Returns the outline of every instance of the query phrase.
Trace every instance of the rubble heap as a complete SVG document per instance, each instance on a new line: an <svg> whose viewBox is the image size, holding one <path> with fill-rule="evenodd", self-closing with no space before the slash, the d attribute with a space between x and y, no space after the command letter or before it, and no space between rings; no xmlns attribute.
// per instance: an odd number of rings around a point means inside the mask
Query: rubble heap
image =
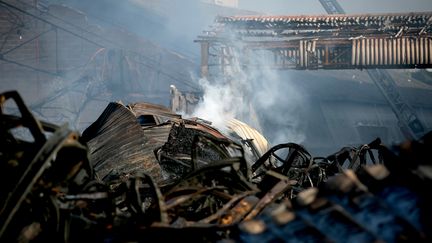
<svg viewBox="0 0 432 243"><path fill-rule="evenodd" d="M201 241L211 242L225 240L244 242L363 241L431 241L432 218L431 195L427 188L432 183L431 162L428 155L432 145L432 132L418 141L411 141L392 148L383 147L379 139L357 148L347 147L328 157L314 157L302 146L294 143L280 144L263 153L251 139L245 139L233 130L221 132L201 119L184 119L165 108L143 102L126 106L120 103L110 103L100 117L81 135L66 128L39 121L33 117L16 91L0 94L1 106L8 100L14 100L21 116L7 114L3 108L0 115L0 164L1 168L0 213L0 240L10 242L79 242ZM22 136L16 129L25 129L31 136Z"/></svg>

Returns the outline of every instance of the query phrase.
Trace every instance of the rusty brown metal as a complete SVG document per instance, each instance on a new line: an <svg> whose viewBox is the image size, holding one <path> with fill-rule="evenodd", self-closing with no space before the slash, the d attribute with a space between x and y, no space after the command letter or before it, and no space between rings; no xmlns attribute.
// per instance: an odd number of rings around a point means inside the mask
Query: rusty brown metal
<svg viewBox="0 0 432 243"><path fill-rule="evenodd" d="M214 128L204 123L192 120L186 120L164 107L146 103L137 103L125 106L119 103L110 103L96 122L83 132L83 140L87 142L90 149L90 159L100 179L107 180L109 176L127 177L137 172L141 171L150 175L159 183L164 183L180 177L184 173L190 172L195 167L191 163L192 144L195 136L202 134L207 134L217 139L228 139Z"/></svg>
<svg viewBox="0 0 432 243"><path fill-rule="evenodd" d="M349 33L360 36L377 35L386 35L390 34L395 37L406 36L427 35L425 29L430 30L429 20L432 15L430 11L421 13L410 13L378 14L337 15L285 16L221 16L216 19L217 27L213 30L208 32L220 37L225 27L229 28L244 36L266 36L279 38L289 36L303 37L312 35L316 37L321 35L321 37L326 36L330 33L338 33L338 37L345 37ZM296 30L302 30L302 32L296 32ZM274 30L275 32L267 31ZM308 32L313 30L315 32Z"/></svg>
<svg viewBox="0 0 432 243"><path fill-rule="evenodd" d="M274 53L275 57L268 65L273 68L284 69L348 69L381 68L389 69L396 68L432 68L431 54L428 50L431 39L432 27L429 23L432 12L423 13L363 14L352 15L284 16L221 16L216 19L217 24L207 35L199 36L197 42L209 47L204 50L202 57L202 66L206 67L206 77L213 77L212 70L221 70L226 58L234 58L232 53L224 52L223 49L236 49L235 43L241 42L242 51L238 51L239 60L247 60L241 57L242 53L252 54L265 52ZM254 63L242 63L243 66L252 66ZM328 59L331 55L338 58ZM210 53L211 48L216 51ZM209 66L216 67L209 70ZM208 58L211 53L212 58Z"/></svg>
<svg viewBox="0 0 432 243"><path fill-rule="evenodd" d="M160 165L154 157L153 150L163 145L168 137L170 129L170 125L157 126L146 131L142 129L135 115L126 107L119 103L110 103L98 119L88 128L83 133L83 140L89 145L90 159L92 165L95 169L97 176L102 180L109 180L109 175L123 176L127 176L131 173L136 172L140 170L149 174L157 181L162 181L162 177ZM157 116L154 120L159 120ZM147 133L152 136L147 136Z"/></svg>
<svg viewBox="0 0 432 243"><path fill-rule="evenodd" d="M264 195L253 209L245 218L245 220L249 220L252 219L258 215L264 208L275 200L285 192L291 188L291 186L295 184L296 183L290 180L280 180L271 190Z"/></svg>
<svg viewBox="0 0 432 243"><path fill-rule="evenodd" d="M47 208L53 207L58 210L58 203L54 198L65 193L77 193L93 176L93 172L87 157L87 149L79 141L79 133L70 130L65 126L60 127L52 124L38 121L29 110L20 96L16 91L11 91L0 94L0 178L0 182L2 189L0 195L0 241L11 242L17 236L30 240L37 237L54 239L60 235L55 219L42 212L48 209L40 208L41 204ZM4 106L7 100L14 101L21 116L13 114L8 114ZM16 133L15 129L27 129L29 133L23 134Z"/></svg>
<svg viewBox="0 0 432 243"><path fill-rule="evenodd" d="M251 210L258 200L253 194L257 193L255 191L246 191L248 192L241 193L235 196L219 210L212 215L200 221L200 222L205 223L210 223L216 221L220 223L228 224L232 224L238 222L243 219L244 216Z"/></svg>
<svg viewBox="0 0 432 243"><path fill-rule="evenodd" d="M409 141L390 150L381 144L379 139L357 148L347 147L329 157L314 157L301 145L291 143L278 145L269 150L249 168L242 147L206 124L182 119L165 108L146 104L127 106L117 103L111 103L96 122L87 130L84 138L89 142L91 155L105 163L98 151L114 149L119 153L140 150L153 155L151 161L159 166L156 177L162 174L163 180L158 182L151 174L154 165L129 171L129 163L135 163L135 155L124 154L105 165L124 174L103 171L103 165L95 166L96 173L107 173L103 180L94 176L87 154L87 149L78 134L67 129L37 121L29 112L27 118L0 113L0 159L1 164L0 241L11 242L16 240L50 242L92 242L177 241L220 241L261 242L291 239L302 241L395 241L403 239L426 243L431 240L430 194L428 190L432 182L430 158L429 154L432 143L432 132L419 140ZM44 136L44 141L24 142L9 131L18 126L31 127ZM122 136L129 129L146 138L140 146ZM13 95L0 95L1 103ZM285 157L277 153L281 149L288 149ZM139 119L141 115L156 116L151 119ZM163 144L155 150L143 148ZM372 150L378 150L378 160L374 157ZM181 167L176 175L169 174ZM25 104L18 101L20 109ZM312 43L305 48L313 49Z"/></svg>

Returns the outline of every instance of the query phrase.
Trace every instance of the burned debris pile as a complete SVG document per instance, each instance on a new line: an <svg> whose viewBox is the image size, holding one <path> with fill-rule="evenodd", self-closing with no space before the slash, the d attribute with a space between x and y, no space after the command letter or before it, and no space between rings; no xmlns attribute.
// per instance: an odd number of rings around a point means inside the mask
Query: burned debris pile
<svg viewBox="0 0 432 243"><path fill-rule="evenodd" d="M0 213L0 238L2 242L79 242L203 241L276 242L331 241L339 242L354 241L431 241L432 205L430 189L432 181L432 166L429 154L432 147L432 132L418 141L411 141L389 149L378 140L357 148L347 147L328 157L314 157L300 145L292 143L283 144L264 150L266 143L244 137L251 129L246 127L243 134L239 128L221 132L199 118L184 119L165 108L145 103L126 105L111 102L100 117L80 135L66 128L42 122L35 119L16 92L7 92L0 95L1 107L8 101L15 101L21 115L10 115L2 108L0 118L0 164L1 168ZM21 136L19 129L29 130L29 136Z"/></svg>

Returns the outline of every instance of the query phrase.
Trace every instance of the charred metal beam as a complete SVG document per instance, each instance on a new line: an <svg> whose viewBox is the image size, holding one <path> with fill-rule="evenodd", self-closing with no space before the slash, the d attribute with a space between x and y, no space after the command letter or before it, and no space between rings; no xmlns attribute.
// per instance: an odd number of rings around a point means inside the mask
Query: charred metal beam
<svg viewBox="0 0 432 243"><path fill-rule="evenodd" d="M269 67L281 69L356 69L377 68L384 69L417 68L432 68L432 28L430 24L432 12L424 12L420 13L372 14L359 14L353 15L339 14L335 15L287 16L222 16L217 18L215 27L205 35L199 36L196 42L210 46L202 50L201 66L207 68L201 72L207 76L214 76L209 67L221 67L211 70L222 70L226 60L233 60L233 53L217 51L210 53L209 49L221 50L225 48L236 50L236 54L242 67L254 67L254 63L249 61L255 53L266 53L276 56L273 60L267 61Z"/></svg>
<svg viewBox="0 0 432 243"><path fill-rule="evenodd" d="M0 129L1 187L0 214L0 240L7 242L19 240L28 241L55 242L156 241L209 241L234 240L242 242L263 242L284 240L309 241L396 241L400 240L427 242L432 238L431 196L428 189L432 184L430 153L432 142L432 132L417 141L409 141L390 150L381 144L379 139L356 148L348 147L329 157L314 157L303 147L294 143L277 145L271 149L249 169L242 147L207 125L184 119L157 105L145 104L133 104L126 107L112 102L98 120L86 132L84 139L65 128L42 125L41 132L55 131L38 143L22 141L8 130L23 124L30 128L23 118L0 113ZM82 139L90 142L91 154L120 146L119 151L146 150L148 155L154 152L152 162L163 163L158 153L164 153L174 158L169 166L192 163L187 172L179 175L169 183L158 183L153 176L134 169L128 174L113 174L102 180L94 178ZM114 137L131 128L133 123L137 125L133 133L145 133L149 141L161 139L164 144L155 151L138 139L138 143L129 143L128 136ZM111 169L117 170L133 166L134 161L124 156L117 158ZM161 137L150 129L168 125L168 132ZM249 174L264 171L264 177L258 180ZM371 150L379 150L379 161L373 156ZM12 95L1 95L1 104ZM21 171L13 173L21 164ZM22 156L22 148L28 156Z"/></svg>

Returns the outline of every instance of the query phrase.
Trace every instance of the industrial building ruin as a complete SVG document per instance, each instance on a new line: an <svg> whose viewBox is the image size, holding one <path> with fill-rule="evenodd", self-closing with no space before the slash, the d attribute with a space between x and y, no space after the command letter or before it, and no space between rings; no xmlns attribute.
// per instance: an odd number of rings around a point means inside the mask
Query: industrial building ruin
<svg viewBox="0 0 432 243"><path fill-rule="evenodd" d="M431 212L430 203L432 199L427 188L431 182L429 152L431 145L431 132L418 141L411 141L392 150L382 145L379 139L358 148L347 147L328 157L313 157L303 146L293 143L279 144L261 155L252 141L243 139L232 129L231 139L201 121L184 120L164 108L148 104L134 104L126 107L119 103L110 103L99 119L86 130L82 137L68 129L39 121L31 114L17 92L7 92L0 95L2 101L14 100L22 116L1 113L2 133L2 177L1 239L8 241L97 241L126 242L188 240L212 242L229 239L242 242L279 240L286 241L320 240L343 241L347 239L358 241L426 241L430 240ZM19 128L29 129L29 138L15 132Z"/></svg>
<svg viewBox="0 0 432 243"><path fill-rule="evenodd" d="M415 0L408 6L396 1L389 4L365 4L354 13L355 3L333 0L320 0L309 3L266 1L266 6L255 0L206 1L202 0L133 0L119 1L97 0L0 0L0 242L297 242L312 241L347 242L429 242L432 238L432 198L428 189L432 181L430 154L432 140L432 4Z"/></svg>

